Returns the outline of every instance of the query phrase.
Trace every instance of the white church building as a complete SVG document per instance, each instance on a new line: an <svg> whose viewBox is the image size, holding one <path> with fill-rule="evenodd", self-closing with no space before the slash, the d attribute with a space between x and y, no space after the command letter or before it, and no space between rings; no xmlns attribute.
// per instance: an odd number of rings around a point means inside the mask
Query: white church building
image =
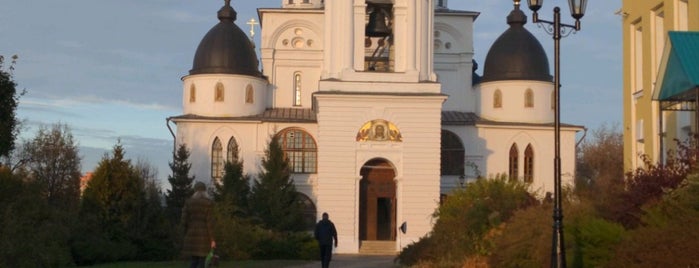
<svg viewBox="0 0 699 268"><path fill-rule="evenodd" d="M291 165L293 182L306 199L309 221L314 222L326 211L338 229L339 253L360 253L363 246L378 241L397 251L430 232L434 222L432 215L443 197L457 187L468 187L468 181L502 174L531 183L532 189L541 195L554 190L554 88L547 57L539 41L523 27L528 20L517 5L503 23L503 34L494 42L487 55L482 76L476 74L473 43L473 26L479 12L448 9L447 0L283 0L280 8L258 8L262 42L256 44L235 24L236 13L229 0L218 12L219 21L202 39L195 53L192 68L183 79L183 113L167 119L176 125L175 145L185 144L190 151L191 173L208 184L221 178L225 161L242 159L246 173L257 174L270 138L278 138ZM561 149L563 184L572 184L575 167L575 135L583 126L561 124Z"/></svg>

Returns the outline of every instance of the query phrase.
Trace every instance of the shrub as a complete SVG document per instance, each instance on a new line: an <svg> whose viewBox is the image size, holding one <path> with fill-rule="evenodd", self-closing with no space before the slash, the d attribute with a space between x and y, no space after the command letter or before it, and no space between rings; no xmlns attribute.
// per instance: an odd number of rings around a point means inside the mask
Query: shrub
<svg viewBox="0 0 699 268"><path fill-rule="evenodd" d="M699 267L699 261L696 257L699 246L699 200L699 175L693 174L688 177L677 189L667 192L660 202L645 206L645 215L641 218L643 225L630 232L629 236L618 245L615 257L607 266L612 267Z"/></svg>
<svg viewBox="0 0 699 268"><path fill-rule="evenodd" d="M266 229L263 228L261 224L256 224L248 219L237 217L229 213L232 204L226 203L216 203L215 216L216 221L215 228L217 244L217 253L224 259L242 260L253 259L316 259L318 254L318 247L317 243L308 233L302 232L283 232Z"/></svg>
<svg viewBox="0 0 699 268"><path fill-rule="evenodd" d="M508 222L503 225L502 232L494 241L497 249L491 257L489 261L492 267L550 267L553 228L552 213L552 204L546 203L540 206L535 206L516 212ZM591 201L585 199L563 203L564 215L563 229L567 263L574 267L599 267L614 256L615 245L619 243L626 232L621 225L603 219L598 216Z"/></svg>
<svg viewBox="0 0 699 268"><path fill-rule="evenodd" d="M525 268L529 267L536 268L549 266L551 255L550 253L552 232L552 220L551 216L552 208L550 204L539 206L533 206L529 208L515 212L510 221L504 224L502 234L495 238L495 246L498 250L491 255L489 262L492 267L516 267Z"/></svg>
<svg viewBox="0 0 699 268"><path fill-rule="evenodd" d="M668 158L665 163L652 164L648 156L641 156L646 166L633 171L626 174L626 191L621 194L621 202L609 204L611 209L611 215L615 215L612 219L622 224L628 228L633 228L638 226L644 211L642 208L646 203L658 201L664 193L677 187L687 176L691 170L695 167L699 153L695 144L697 141L693 139L686 142L680 142L676 140L677 146L676 152L668 151Z"/></svg>
<svg viewBox="0 0 699 268"><path fill-rule="evenodd" d="M73 221L64 211L52 209L42 197L39 186L25 180L23 176L11 174L9 170L0 167L0 238L0 267L59 267L73 265L68 244L70 226Z"/></svg>
<svg viewBox="0 0 699 268"><path fill-rule="evenodd" d="M319 250L316 242L309 234L302 232L294 232L286 233L276 232L272 235L261 241L260 247L262 250L258 251L254 259L316 259L314 255L318 257ZM316 253L311 253L313 251Z"/></svg>
<svg viewBox="0 0 699 268"><path fill-rule="evenodd" d="M623 226L616 223L605 220L595 216L590 213L586 213L576 218L572 219L571 223L567 229L566 233L566 237L571 237L570 242L567 246L570 252L567 256L568 263L572 263L572 267L600 267L614 257L614 250L616 245L620 243L626 232Z"/></svg>
<svg viewBox="0 0 699 268"><path fill-rule="evenodd" d="M402 252L399 256L401 263L407 265L412 265L417 262L432 261L444 264L449 263L461 263L465 256L479 255L484 256L491 254L494 247L493 240L498 231L496 227L508 219L515 211L538 203L534 197L528 192L528 185L518 181L508 180L504 177L479 180L470 184L464 189L457 189L433 215L438 220L431 234L420 241L409 250Z"/></svg>

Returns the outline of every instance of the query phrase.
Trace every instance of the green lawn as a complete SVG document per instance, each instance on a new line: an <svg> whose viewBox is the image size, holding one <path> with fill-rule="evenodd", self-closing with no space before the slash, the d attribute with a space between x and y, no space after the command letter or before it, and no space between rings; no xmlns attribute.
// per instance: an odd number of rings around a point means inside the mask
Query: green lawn
<svg viewBox="0 0 699 268"><path fill-rule="evenodd" d="M220 263L218 267L224 268L228 267L245 268L256 268L279 267L287 267L306 264L315 262L314 261L300 260L271 260L267 261L224 261ZM102 268L176 268L178 267L187 268L189 264L188 262L180 261L175 261L171 262L124 262L96 265L87 267Z"/></svg>

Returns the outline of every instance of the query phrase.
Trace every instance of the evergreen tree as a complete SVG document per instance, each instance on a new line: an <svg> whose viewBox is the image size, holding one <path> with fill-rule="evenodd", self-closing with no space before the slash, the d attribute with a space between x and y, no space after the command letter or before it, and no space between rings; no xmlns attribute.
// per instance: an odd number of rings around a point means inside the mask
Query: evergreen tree
<svg viewBox="0 0 699 268"><path fill-rule="evenodd" d="M234 162L226 162L224 169L224 176L220 182L215 183L215 187L214 198L217 203L222 204L228 209L230 214L235 216L242 217L249 216L249 210L248 201L250 194L250 176L243 174L243 161L236 161Z"/></svg>
<svg viewBox="0 0 699 268"><path fill-rule="evenodd" d="M78 264L86 263L134 259L138 249L129 238L130 227L134 226L138 213L143 201L141 182L139 176L129 160L125 158L125 153L122 145L116 144L113 149L111 157L105 155L94 171L91 179L84 190L79 220L85 224L82 228L85 232L78 231L74 247Z"/></svg>
<svg viewBox="0 0 699 268"><path fill-rule="evenodd" d="M8 157L14 148L15 140L18 131L17 127L18 123L15 114L19 99L19 97L24 93L17 94L16 89L17 84L13 81L12 72L17 58L16 54L12 57L12 61L8 71L3 70L3 65L4 57L0 55L0 158L4 157Z"/></svg>
<svg viewBox="0 0 699 268"><path fill-rule="evenodd" d="M188 160L190 153L185 144L181 144L176 152L173 156L173 161L169 163L172 174L168 176L168 181L171 185L171 189L167 190L166 199L166 203L169 211L174 220L179 220L179 216L184 205L186 199L194 193L192 186L195 177L189 175L191 164Z"/></svg>
<svg viewBox="0 0 699 268"><path fill-rule="evenodd" d="M258 174L258 178L254 182L251 195L251 205L253 212L262 222L265 227L273 230L284 231L299 231L304 229L304 224L302 214L302 207L299 199L299 195L290 176L290 168L287 157L286 159L277 138L272 138L265 153L265 157L262 161L262 166L263 170Z"/></svg>
<svg viewBox="0 0 699 268"><path fill-rule="evenodd" d="M125 152L122 145L118 144L113 147L113 156L110 158L105 155L93 173L92 179L88 183L83 195L84 209L98 216L102 223L109 225L115 225L115 227L125 227L128 222L132 219L132 214L139 206L141 199L142 188L139 176L131 164L130 160L124 158Z"/></svg>
<svg viewBox="0 0 699 268"><path fill-rule="evenodd" d="M125 159L125 151L121 145L117 143L114 147L111 158L106 154L98 165L83 194L82 205L79 217L82 225L77 229L73 242L73 249L77 264L88 264L96 262L106 262L128 260L159 260L170 258L174 252L170 229L161 205L161 193L155 178L156 172L153 166L144 161L140 161L134 166L129 159Z"/></svg>

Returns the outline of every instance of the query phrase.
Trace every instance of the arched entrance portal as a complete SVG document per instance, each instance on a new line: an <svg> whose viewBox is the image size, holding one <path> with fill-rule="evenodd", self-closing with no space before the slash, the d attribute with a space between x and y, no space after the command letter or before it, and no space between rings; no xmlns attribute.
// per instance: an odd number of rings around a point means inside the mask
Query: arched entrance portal
<svg viewBox="0 0 699 268"><path fill-rule="evenodd" d="M360 182L360 213L359 218L360 222L359 231L360 240L376 240L395 241L396 237L396 186L394 181L395 175L395 171L392 165L388 161L381 159L374 159L365 163L362 167L360 174L362 178Z"/></svg>

